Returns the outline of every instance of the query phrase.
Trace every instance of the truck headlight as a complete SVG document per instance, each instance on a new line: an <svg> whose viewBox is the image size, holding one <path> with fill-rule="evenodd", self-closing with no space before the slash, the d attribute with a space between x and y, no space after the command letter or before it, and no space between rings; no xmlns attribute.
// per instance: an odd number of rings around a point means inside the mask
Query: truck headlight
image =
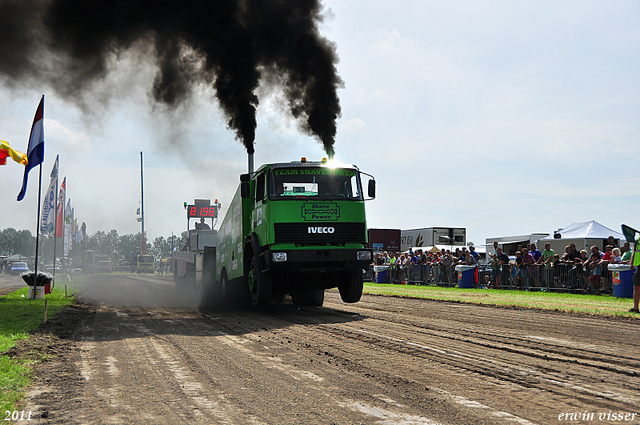
<svg viewBox="0 0 640 425"><path fill-rule="evenodd" d="M372 259L372 255L370 251L357 251L357 259L361 261L370 260Z"/></svg>
<svg viewBox="0 0 640 425"><path fill-rule="evenodd" d="M287 261L287 253L285 252L276 252L272 253L272 258L273 262L283 262Z"/></svg>

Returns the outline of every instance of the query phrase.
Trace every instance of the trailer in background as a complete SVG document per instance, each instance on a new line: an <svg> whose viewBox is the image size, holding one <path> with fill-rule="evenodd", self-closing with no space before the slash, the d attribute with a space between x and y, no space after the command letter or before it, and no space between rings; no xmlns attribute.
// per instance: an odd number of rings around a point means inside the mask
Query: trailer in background
<svg viewBox="0 0 640 425"><path fill-rule="evenodd" d="M531 243L534 243L548 235L548 233L530 233L532 234L511 236L492 238L487 238L485 245L487 253L494 253L493 243L497 242L502 249L507 255L514 256L520 245L528 248ZM542 251L543 248L536 247ZM564 252L563 248L560 252Z"/></svg>
<svg viewBox="0 0 640 425"><path fill-rule="evenodd" d="M391 252L400 252L401 248L400 244L401 238L401 229L368 229L368 246L375 252L380 252L384 251Z"/></svg>
<svg viewBox="0 0 640 425"><path fill-rule="evenodd" d="M426 228L403 230L401 232L401 252L415 247L430 247L436 245L465 246L467 242L466 237L466 228L434 227Z"/></svg>

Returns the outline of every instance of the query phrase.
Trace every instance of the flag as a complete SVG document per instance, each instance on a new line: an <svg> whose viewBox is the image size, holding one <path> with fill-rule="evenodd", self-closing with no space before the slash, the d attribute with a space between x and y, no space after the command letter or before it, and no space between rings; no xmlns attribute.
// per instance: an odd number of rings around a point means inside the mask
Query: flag
<svg viewBox="0 0 640 425"><path fill-rule="evenodd" d="M44 96L43 94L35 115L30 135L27 152L27 160L28 162L25 168L22 187L20 192L17 197L17 201L21 201L24 197L26 193L28 174L30 170L43 162L44 158Z"/></svg>
<svg viewBox="0 0 640 425"><path fill-rule="evenodd" d="M82 240L81 228L78 226L78 222L77 218L74 218L74 239L76 243L80 243Z"/></svg>
<svg viewBox="0 0 640 425"><path fill-rule="evenodd" d="M73 211L71 205L71 199L69 198L67 202L67 205L65 209L64 218L64 227L63 248L64 256L68 256L70 248L70 239L71 227Z"/></svg>
<svg viewBox="0 0 640 425"><path fill-rule="evenodd" d="M73 216L73 209L71 205L71 199L70 197L67 201L67 205L65 209L65 219L64 217L65 225L70 228L72 222Z"/></svg>
<svg viewBox="0 0 640 425"><path fill-rule="evenodd" d="M71 212L70 221L70 231L68 235L69 239L69 250L72 250L73 245L72 243L74 239L76 229L75 228L75 208L72 208Z"/></svg>
<svg viewBox="0 0 640 425"><path fill-rule="evenodd" d="M6 165L6 158L10 157L16 162L23 165L27 165L28 161L26 155L18 151L13 149L8 142L0 140L0 165Z"/></svg>
<svg viewBox="0 0 640 425"><path fill-rule="evenodd" d="M57 157L50 175L51 179L49 187L45 195L44 205L43 205L40 229L42 234L50 235L54 235L55 226L56 196L56 192L58 180L58 173L59 157Z"/></svg>
<svg viewBox="0 0 640 425"><path fill-rule="evenodd" d="M64 212L65 198L66 194L65 191L66 181L66 177L65 177L61 186L58 199L57 208L56 233L56 237L62 237L63 235Z"/></svg>

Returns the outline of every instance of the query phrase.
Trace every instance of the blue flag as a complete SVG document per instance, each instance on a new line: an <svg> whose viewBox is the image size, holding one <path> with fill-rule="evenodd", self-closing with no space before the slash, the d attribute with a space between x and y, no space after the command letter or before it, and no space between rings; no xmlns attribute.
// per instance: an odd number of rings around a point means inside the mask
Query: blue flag
<svg viewBox="0 0 640 425"><path fill-rule="evenodd" d="M29 171L44 161L44 94L37 109L31 131L27 152L28 163L25 168L22 187L20 192L17 197L17 200L20 201L25 197Z"/></svg>
<svg viewBox="0 0 640 425"><path fill-rule="evenodd" d="M53 235L55 230L55 226L56 204L59 161L59 155L54 164L51 174L51 179L49 187L45 195L45 199L43 205L41 219L40 230L42 234Z"/></svg>

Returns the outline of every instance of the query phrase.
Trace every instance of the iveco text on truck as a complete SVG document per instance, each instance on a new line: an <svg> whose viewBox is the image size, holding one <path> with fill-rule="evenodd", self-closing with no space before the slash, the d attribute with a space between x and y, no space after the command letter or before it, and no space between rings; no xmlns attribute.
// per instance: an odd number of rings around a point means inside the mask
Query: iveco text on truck
<svg viewBox="0 0 640 425"><path fill-rule="evenodd" d="M324 300L324 289L337 287L344 302L352 303L360 300L363 288L363 270L372 262L372 251L367 246L367 233L365 213L365 200L375 198L375 179L352 165L338 164L327 160L312 162L304 158L300 161L262 165L255 172L241 175L241 182L221 224L217 234L215 283L218 295L223 299L230 294L248 290L253 305L267 304L273 298L280 298L285 294L290 294L295 305L321 306Z"/></svg>

